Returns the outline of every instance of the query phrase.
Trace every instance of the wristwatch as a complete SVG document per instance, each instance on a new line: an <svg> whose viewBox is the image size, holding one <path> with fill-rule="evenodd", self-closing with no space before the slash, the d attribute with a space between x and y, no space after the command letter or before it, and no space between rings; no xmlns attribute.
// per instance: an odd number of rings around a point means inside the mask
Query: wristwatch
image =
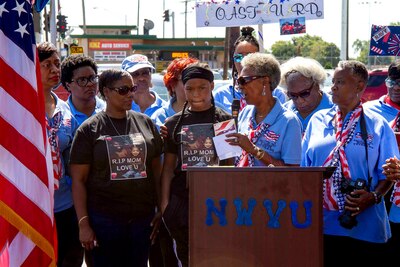
<svg viewBox="0 0 400 267"><path fill-rule="evenodd" d="M375 203L378 204L381 202L382 198L382 194L378 192L372 191L371 193L373 194L375 199Z"/></svg>

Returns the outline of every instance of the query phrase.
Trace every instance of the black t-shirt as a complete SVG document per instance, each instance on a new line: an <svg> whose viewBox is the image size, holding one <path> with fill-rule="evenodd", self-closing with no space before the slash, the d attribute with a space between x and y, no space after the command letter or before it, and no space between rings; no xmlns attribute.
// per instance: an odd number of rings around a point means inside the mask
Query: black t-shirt
<svg viewBox="0 0 400 267"><path fill-rule="evenodd" d="M197 149L195 148L191 150L184 147L189 145L184 141L188 139L183 136L184 135L188 136L189 126L197 125L204 128L204 132L212 131L212 136L214 136L213 131L213 124L231 119L233 117L221 109L216 106L214 114L214 107L207 110L198 112L186 109L183 114L183 117L179 126L176 131L175 141L173 138L173 133L178 121L181 116L182 112L180 112L174 115L167 120L166 125L168 132L168 137L165 141L164 148L164 152L176 154L178 158L178 163L175 169L173 179L171 183L171 194L176 194L182 197L187 197L188 193L186 186L186 173L185 168L182 164L182 160L185 160L185 155L182 155L182 151L205 151L201 148ZM205 142L205 137L197 135L193 138L197 141L201 140L201 144ZM212 149L214 154L216 155L214 146ZM223 165L225 163L220 161L219 165ZM197 164L191 166L200 166L198 161ZM205 163L204 165L209 165Z"/></svg>
<svg viewBox="0 0 400 267"><path fill-rule="evenodd" d="M127 118L119 119L113 119L108 117L105 112L101 112L89 118L78 128L72 145L70 161L71 164L90 164L90 170L86 185L88 210L124 220L129 220L146 216L154 212L156 201L156 196L152 165L152 160L161 155L163 145L162 140L154 124L148 116L129 110ZM138 168L140 172L133 172Z"/></svg>

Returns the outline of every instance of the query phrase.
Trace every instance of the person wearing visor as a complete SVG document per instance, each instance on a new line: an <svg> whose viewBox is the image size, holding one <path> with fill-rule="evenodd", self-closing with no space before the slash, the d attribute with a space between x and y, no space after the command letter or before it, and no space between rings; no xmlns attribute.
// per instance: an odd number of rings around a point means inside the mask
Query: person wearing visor
<svg viewBox="0 0 400 267"><path fill-rule="evenodd" d="M110 69L102 72L99 78L99 90L107 105L105 110L86 119L77 130L71 147L70 166L72 181L72 193L78 219L79 231L79 237L82 247L91 251L94 266L134 266L147 267L151 242L156 238L161 217L159 210L162 141L156 127L149 117L141 113L131 111L132 102L134 93L137 89L130 74L126 71ZM141 152L135 156L131 153L115 153L123 150L130 151L136 146Z"/></svg>
<svg viewBox="0 0 400 267"><path fill-rule="evenodd" d="M388 70L388 76L385 81L388 93L376 100L369 101L364 104L364 106L369 108L384 117L396 134L399 135L400 129L400 60L397 60L390 64ZM398 158L393 157L388 159L384 166L384 174L387 175L387 179L396 182L394 187L389 192L384 199L389 212L389 217L392 235L388 242L388 253L395 253L400 246L400 183L398 183L399 176L398 176L398 167L400 163ZM393 178L392 173L397 173Z"/></svg>
<svg viewBox="0 0 400 267"><path fill-rule="evenodd" d="M235 165L239 167L264 166L299 166L301 158L301 125L296 115L291 111L283 107L281 102L271 94L280 81L280 67L279 63L273 55L260 53L253 53L246 56L242 61L243 68L237 81L238 86L242 93L244 100L249 104L239 113L238 124L238 133L228 134L229 139L226 140L232 145L239 146L242 148L242 155L236 159Z"/></svg>
<svg viewBox="0 0 400 267"><path fill-rule="evenodd" d="M126 57L123 61L121 66L122 70L128 71L131 75L133 79L133 82L137 85L137 89L134 93L132 105L132 110L146 114L150 117L155 111L165 105L166 105L166 101L160 98L156 92L149 90L152 86L151 79L151 73L155 71L154 67L148 60L147 56L139 54L133 54L133 55Z"/></svg>
<svg viewBox="0 0 400 267"><path fill-rule="evenodd" d="M304 132L312 115L319 110L332 107L333 103L330 95L320 89L323 85L326 78L326 72L319 62L311 58L295 57L281 65L281 86L286 89L289 100L283 106L294 112L297 116L302 124L302 132Z"/></svg>
<svg viewBox="0 0 400 267"><path fill-rule="evenodd" d="M213 91L213 95L217 106L221 107L227 112L231 114L231 108L233 99L240 99L240 110L246 106L246 101L242 98L242 93L238 90L236 80L242 69L241 61L246 55L260 51L260 46L257 40L254 36L254 28L250 27L243 27L241 30L241 34L235 42L234 44L233 65L232 71L233 83L232 85L228 85L222 86ZM286 96L282 89L277 88L271 93L275 96L283 103L286 101Z"/></svg>

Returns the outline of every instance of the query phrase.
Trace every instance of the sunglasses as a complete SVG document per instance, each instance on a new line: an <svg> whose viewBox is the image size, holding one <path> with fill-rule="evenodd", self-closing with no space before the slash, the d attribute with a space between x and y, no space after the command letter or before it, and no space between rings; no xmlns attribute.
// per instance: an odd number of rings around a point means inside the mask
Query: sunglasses
<svg viewBox="0 0 400 267"><path fill-rule="evenodd" d="M310 87L300 92L301 93L297 93L287 92L287 94L288 98L294 101L296 101L299 97L303 99L304 99L310 96L312 88L313 88L314 84L314 82L313 82Z"/></svg>
<svg viewBox="0 0 400 267"><path fill-rule="evenodd" d="M107 87L111 90L115 91L119 94L122 95L126 95L130 92L136 92L137 90L137 85L135 85L131 87L129 86L113 87Z"/></svg>
<svg viewBox="0 0 400 267"><path fill-rule="evenodd" d="M236 81L238 85L242 87L251 82L258 79L266 77L267 76L240 76Z"/></svg>
<svg viewBox="0 0 400 267"><path fill-rule="evenodd" d="M243 54L237 53L239 54L234 54L233 57L234 62L239 63L241 62L244 56Z"/></svg>
<svg viewBox="0 0 400 267"><path fill-rule="evenodd" d="M87 86L87 85L89 82L93 84L97 84L99 79L99 76L97 75L92 75L94 76L86 77L81 77L74 80L72 78L71 82L76 82L79 86L83 87Z"/></svg>
<svg viewBox="0 0 400 267"><path fill-rule="evenodd" d="M385 83L388 88L392 88L396 85L398 87L400 87L400 80L395 80L389 78L389 76L386 80L385 78Z"/></svg>

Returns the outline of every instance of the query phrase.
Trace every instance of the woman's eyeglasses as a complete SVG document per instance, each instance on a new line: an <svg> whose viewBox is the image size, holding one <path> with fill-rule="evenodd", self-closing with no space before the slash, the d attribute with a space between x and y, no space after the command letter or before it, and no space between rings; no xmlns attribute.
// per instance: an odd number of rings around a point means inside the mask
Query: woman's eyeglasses
<svg viewBox="0 0 400 267"><path fill-rule="evenodd" d="M240 76L236 81L238 85L242 87L249 83L253 81L261 78L265 77L267 76Z"/></svg>
<svg viewBox="0 0 400 267"><path fill-rule="evenodd" d="M303 99L304 99L310 96L312 88L313 88L314 84L314 82L313 82L310 87L298 93L287 92L288 98L294 101L296 101L299 97Z"/></svg>
<svg viewBox="0 0 400 267"><path fill-rule="evenodd" d="M393 88L396 84L398 88L399 86L400 88L400 80L396 80L390 79L389 77L385 79L385 83L388 88Z"/></svg>
<svg viewBox="0 0 400 267"><path fill-rule="evenodd" d="M93 75L89 77L81 77L74 80L72 78L71 82L76 82L79 86L84 87L90 82L92 84L97 84L99 79L98 75Z"/></svg>
<svg viewBox="0 0 400 267"><path fill-rule="evenodd" d="M243 54L237 53L239 54L234 54L233 57L234 62L239 63L241 62L244 56Z"/></svg>
<svg viewBox="0 0 400 267"><path fill-rule="evenodd" d="M131 87L129 86L113 87L107 87L111 90L115 91L119 94L122 95L126 95L130 92L136 92L137 90L137 85L135 85Z"/></svg>

